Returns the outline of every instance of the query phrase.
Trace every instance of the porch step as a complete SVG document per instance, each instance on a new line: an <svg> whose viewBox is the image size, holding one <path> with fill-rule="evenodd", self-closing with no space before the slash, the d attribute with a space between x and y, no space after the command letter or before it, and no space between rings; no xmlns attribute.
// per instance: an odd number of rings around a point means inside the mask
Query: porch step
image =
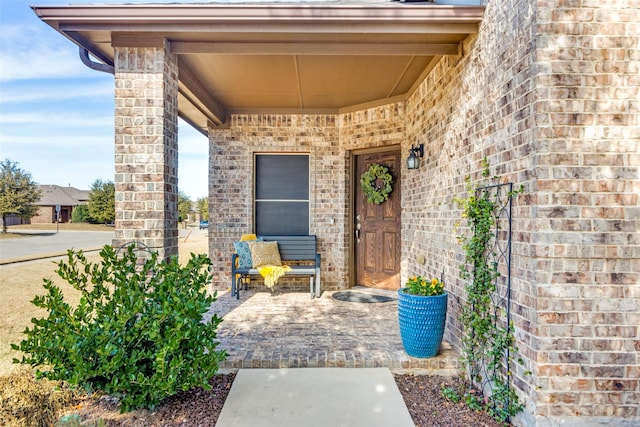
<svg viewBox="0 0 640 427"><path fill-rule="evenodd" d="M252 349L227 348L228 358L219 365L221 372L234 372L240 369L255 368L267 368L272 369L293 368L387 368L397 374L410 373L424 375L454 376L460 373L459 355L451 347L448 342L444 342L438 355L434 358L422 359L410 357L402 350L387 351L374 349L361 351L343 350L328 351L323 349L311 349L289 347L281 349L268 349L264 348Z"/></svg>

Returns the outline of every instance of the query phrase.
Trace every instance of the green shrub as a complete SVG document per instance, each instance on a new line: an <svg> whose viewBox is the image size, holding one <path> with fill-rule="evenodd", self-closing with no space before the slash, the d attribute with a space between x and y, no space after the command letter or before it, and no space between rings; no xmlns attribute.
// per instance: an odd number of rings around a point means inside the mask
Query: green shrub
<svg viewBox="0 0 640 427"><path fill-rule="evenodd" d="M85 205L78 205L73 209L72 214L72 223L88 223L92 222L91 218L89 214L89 208Z"/></svg>
<svg viewBox="0 0 640 427"><path fill-rule="evenodd" d="M168 262L158 261L157 253L153 253L144 263L137 263L137 257L132 244L120 256L109 246L105 246L100 253L102 262L88 263L82 252L68 251L68 262L60 261L56 273L83 294L78 305L75 309L64 301L61 290L49 280L44 279L44 287L49 293L34 298L33 304L46 310L49 314L47 318L32 319L33 329L25 329L26 339L12 347L25 353L21 360L13 359L17 363L29 364L39 368L37 375L52 379L62 379L89 390L100 390L120 398L121 412L144 407L153 408L164 398L195 386L210 388L208 380L218 371L218 364L226 355L224 351L217 351L216 329L221 320L216 316L204 323L203 318L216 296L208 296L204 288L211 280L209 259L203 255L193 255L185 267L181 267L175 257Z"/></svg>

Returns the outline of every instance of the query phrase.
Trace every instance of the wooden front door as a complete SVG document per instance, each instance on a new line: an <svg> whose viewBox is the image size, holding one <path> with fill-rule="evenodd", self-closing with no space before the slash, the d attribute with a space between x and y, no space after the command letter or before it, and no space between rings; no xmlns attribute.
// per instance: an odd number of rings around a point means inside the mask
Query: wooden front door
<svg viewBox="0 0 640 427"><path fill-rule="evenodd" d="M396 290L400 288L400 253L401 249L400 228L401 199L400 188L400 150L396 150L357 155L355 159L355 212L354 225L356 277L356 285ZM368 202L361 188L360 181L361 176L374 163L387 167L393 178L392 189L388 200L378 204Z"/></svg>

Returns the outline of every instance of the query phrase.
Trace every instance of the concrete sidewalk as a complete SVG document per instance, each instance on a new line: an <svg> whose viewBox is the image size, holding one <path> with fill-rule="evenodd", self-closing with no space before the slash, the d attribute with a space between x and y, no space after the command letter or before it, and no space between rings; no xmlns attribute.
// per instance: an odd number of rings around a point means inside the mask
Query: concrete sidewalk
<svg viewBox="0 0 640 427"><path fill-rule="evenodd" d="M388 368L298 368L296 369L240 369L236 377L217 422L216 427L290 427L341 427L410 427L414 426L411 416L398 389L392 374Z"/></svg>

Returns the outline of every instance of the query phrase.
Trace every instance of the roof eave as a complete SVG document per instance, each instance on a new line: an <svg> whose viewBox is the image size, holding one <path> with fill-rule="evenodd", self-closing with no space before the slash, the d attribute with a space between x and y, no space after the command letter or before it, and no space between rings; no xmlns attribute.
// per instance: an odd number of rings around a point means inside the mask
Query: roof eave
<svg viewBox="0 0 640 427"><path fill-rule="evenodd" d="M130 25L141 23L146 25L150 23L165 24L185 24L192 25L197 22L216 23L238 23L242 24L263 22L310 23L355 23L359 25L370 23L445 23L480 22L484 11L484 6L443 6L431 4L412 5L395 3L383 4L378 3L351 5L331 5L320 3L302 3L298 4L161 4L91 5L45 6L31 6L39 18L47 22L83 23L90 24L124 22Z"/></svg>
<svg viewBox="0 0 640 427"><path fill-rule="evenodd" d="M288 33L343 34L364 33L369 34L440 33L453 32L469 34L477 33L484 11L484 6L441 6L431 3L413 4L391 2L387 3L347 4L309 3L285 4L158 4L31 6L39 18L79 46L85 48L103 62L113 66L113 58L104 55L99 48L81 36L83 31L107 31L112 35L119 32L129 34L140 33L153 34L189 32L262 33ZM228 124L228 112L210 99L196 100L181 80L181 95L189 104L189 114L180 113L183 118L206 135L209 126L223 127Z"/></svg>

